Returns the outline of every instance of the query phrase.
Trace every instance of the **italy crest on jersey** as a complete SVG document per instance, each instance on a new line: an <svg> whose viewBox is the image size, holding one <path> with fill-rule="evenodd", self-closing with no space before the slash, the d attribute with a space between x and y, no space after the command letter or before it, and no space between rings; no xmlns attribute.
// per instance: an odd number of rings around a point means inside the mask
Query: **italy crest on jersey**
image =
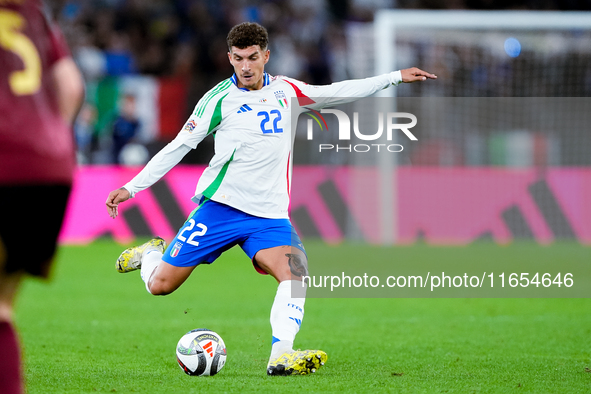
<svg viewBox="0 0 591 394"><path fill-rule="evenodd" d="M170 251L170 256L173 257L179 256L178 255L178 254L183 245L182 243L178 242L176 242L171 252Z"/></svg>
<svg viewBox="0 0 591 394"><path fill-rule="evenodd" d="M274 93L276 98L283 109L288 109L288 101L286 96L283 91L275 91Z"/></svg>

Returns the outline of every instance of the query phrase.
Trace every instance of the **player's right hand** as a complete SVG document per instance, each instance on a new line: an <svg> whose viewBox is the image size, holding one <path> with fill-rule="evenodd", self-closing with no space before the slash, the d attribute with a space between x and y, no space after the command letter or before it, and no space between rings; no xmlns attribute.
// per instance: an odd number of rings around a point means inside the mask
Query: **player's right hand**
<svg viewBox="0 0 591 394"><path fill-rule="evenodd" d="M128 190L124 188L120 188L110 192L106 202L107 209L110 217L115 218L118 216L118 207L119 203L126 201L130 198L130 194Z"/></svg>

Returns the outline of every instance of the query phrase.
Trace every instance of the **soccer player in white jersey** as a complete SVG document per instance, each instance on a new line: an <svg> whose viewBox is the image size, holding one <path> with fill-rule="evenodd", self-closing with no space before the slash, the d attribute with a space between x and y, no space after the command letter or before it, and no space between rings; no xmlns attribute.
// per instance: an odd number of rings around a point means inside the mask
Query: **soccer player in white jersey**
<svg viewBox="0 0 591 394"><path fill-rule="evenodd" d="M437 77L414 67L366 79L345 81L323 86L314 86L283 76L272 77L263 70L269 58L268 36L265 28L255 23L242 23L232 28L227 37L229 61L234 68L235 75L221 82L204 95L176 138L152 158L142 171L127 184L109 194L106 203L110 217L118 217L118 205L155 183L171 169L192 149L209 134L215 134L215 155L199 180L193 200L198 204L167 249L164 239L156 238L140 246L126 249L116 262L117 271L124 272L141 269L141 278L152 295L164 295L175 291L200 263L212 263L221 253L235 245L240 245L259 273L272 275L279 284L271 311L272 347L267 369L268 375L289 375L313 373L328 360L326 353L320 350L293 351L293 343L304 316L305 290L300 277L307 275L307 260L304 248L288 217L291 169L292 117L308 110L354 101L401 82L425 81ZM293 110L291 98L297 98L299 106Z"/></svg>

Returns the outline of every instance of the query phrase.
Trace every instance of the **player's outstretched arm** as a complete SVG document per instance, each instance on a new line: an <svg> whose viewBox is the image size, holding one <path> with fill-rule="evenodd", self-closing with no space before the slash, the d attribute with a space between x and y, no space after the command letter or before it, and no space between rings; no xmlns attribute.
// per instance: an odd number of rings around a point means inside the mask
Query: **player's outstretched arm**
<svg viewBox="0 0 591 394"><path fill-rule="evenodd" d="M427 72L415 67L411 67L413 68L405 69L401 70L402 82L409 83L420 81L424 81L428 79L437 79L436 75Z"/></svg>
<svg viewBox="0 0 591 394"><path fill-rule="evenodd" d="M392 86L396 86L402 82L408 83L430 79L437 79L437 76L417 68L413 67L408 69L400 70L368 78L347 80L333 83L329 85L309 85L293 79L283 77L286 81L299 90L299 94L312 98L315 102L303 106L304 110L313 109L319 109L331 106L352 102L361 98L370 96L379 91Z"/></svg>
<svg viewBox="0 0 591 394"><path fill-rule="evenodd" d="M126 201L130 198L130 194L128 190L124 188L120 188L110 192L106 202L107 209L109 214L111 218L116 218L118 214L118 207L119 203Z"/></svg>

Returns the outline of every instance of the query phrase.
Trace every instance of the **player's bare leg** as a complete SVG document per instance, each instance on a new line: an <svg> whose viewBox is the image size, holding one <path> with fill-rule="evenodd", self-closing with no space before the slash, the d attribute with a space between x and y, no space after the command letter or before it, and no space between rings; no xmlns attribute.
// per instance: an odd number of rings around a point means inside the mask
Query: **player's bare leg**
<svg viewBox="0 0 591 394"><path fill-rule="evenodd" d="M175 291L190 275L196 266L186 267L178 267L161 260L148 281L148 285L147 286L151 294L156 295L166 295Z"/></svg>
<svg viewBox="0 0 591 394"><path fill-rule="evenodd" d="M23 277L21 272L9 274L0 273L0 347L2 355L0 357L0 385L3 393L11 394L23 392L20 365L20 347L17 335L12 320L14 300ZM0 256L0 271L3 264Z"/></svg>
<svg viewBox="0 0 591 394"><path fill-rule="evenodd" d="M295 247L285 245L261 250L255 254L254 259L261 269L273 276L279 283L288 280L296 280L301 281L302 275L307 275L308 271L307 258L304 252Z"/></svg>
<svg viewBox="0 0 591 394"><path fill-rule="evenodd" d="M288 245L261 250L256 254L254 259L258 266L271 275L279 282L278 288L271 312L271 323L273 334L273 344L271 354L267 368L267 375L301 375L313 373L328 360L326 353L320 350L293 350L293 342L303 320L306 288L302 283L302 276L308 275L306 254L299 249Z"/></svg>

